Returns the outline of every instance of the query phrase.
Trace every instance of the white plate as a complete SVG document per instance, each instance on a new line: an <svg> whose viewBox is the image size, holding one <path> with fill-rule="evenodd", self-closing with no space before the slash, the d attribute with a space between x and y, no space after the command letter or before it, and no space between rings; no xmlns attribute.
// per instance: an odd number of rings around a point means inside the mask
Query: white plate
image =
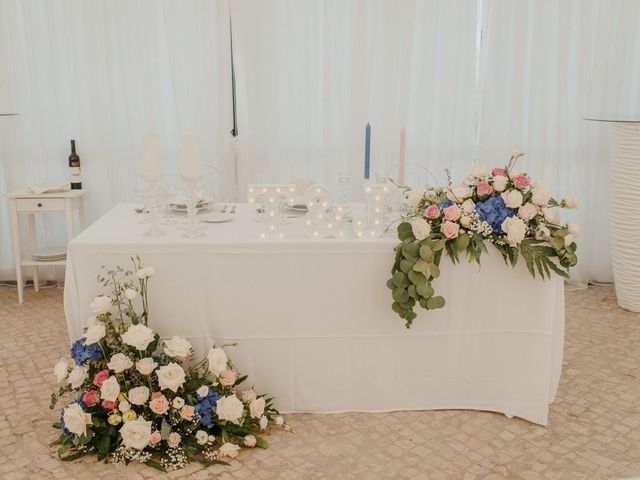
<svg viewBox="0 0 640 480"><path fill-rule="evenodd" d="M230 221L234 218L235 214L216 212L205 214L200 215L197 217L200 221L208 223L222 223Z"/></svg>

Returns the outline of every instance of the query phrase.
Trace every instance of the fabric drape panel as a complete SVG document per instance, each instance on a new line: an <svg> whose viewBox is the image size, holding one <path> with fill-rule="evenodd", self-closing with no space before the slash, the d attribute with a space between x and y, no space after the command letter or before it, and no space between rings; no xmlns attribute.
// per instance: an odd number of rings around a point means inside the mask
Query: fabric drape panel
<svg viewBox="0 0 640 480"><path fill-rule="evenodd" d="M640 21L640 3L631 1L604 2L596 0L559 2L552 0L532 0L517 2L506 0L492 0L489 4L484 85L480 125L480 162L489 166L500 165L512 147L528 153L519 166L537 179L543 179L558 197L574 191L581 201L580 210L571 214L570 220L579 223L584 228L579 243L579 263L571 272L575 280L611 280L608 185L609 125L585 121L582 117L606 112L627 113L640 113L640 76L637 69L640 59L640 36L631 23Z"/></svg>
<svg viewBox="0 0 640 480"><path fill-rule="evenodd" d="M0 105L3 110L20 112L20 116L0 118L2 176L0 186L3 192L44 181L64 181L68 179L69 138L77 139L90 222L95 220L115 204L136 198L136 175L142 134L154 131L162 136L165 165L169 173L175 169L176 147L182 134L194 134L201 137L206 179L217 195L230 195L228 149L231 119L228 3L197 0L156 2L152 0L130 2L125 0L103 1L61 0L54 2L39 0L30 1L2 0L0 4ZM3 201L0 210L0 270L11 276L13 265L7 204ZM40 227L42 244L65 244L63 220L47 217Z"/></svg>
<svg viewBox="0 0 640 480"><path fill-rule="evenodd" d="M339 173L351 173L355 195L362 190L365 125L370 122L372 129L372 177L385 170L397 178L400 129L404 126L407 131L407 180L414 182L431 180L425 168L437 173L457 162L468 164L472 158L476 11L472 2L462 0L417 2L353 1L299 1L255 2L240 0L232 4L237 61L240 134L239 140L242 162L241 184L261 182L288 181L301 177L330 185L336 192Z"/></svg>

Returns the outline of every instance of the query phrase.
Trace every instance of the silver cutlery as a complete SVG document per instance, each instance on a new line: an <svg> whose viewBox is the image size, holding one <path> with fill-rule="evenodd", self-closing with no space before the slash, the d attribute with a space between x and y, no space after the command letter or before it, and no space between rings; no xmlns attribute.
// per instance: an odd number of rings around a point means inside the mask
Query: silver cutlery
<svg viewBox="0 0 640 480"><path fill-rule="evenodd" d="M220 213L226 213L227 205L224 205L220 211Z"/></svg>

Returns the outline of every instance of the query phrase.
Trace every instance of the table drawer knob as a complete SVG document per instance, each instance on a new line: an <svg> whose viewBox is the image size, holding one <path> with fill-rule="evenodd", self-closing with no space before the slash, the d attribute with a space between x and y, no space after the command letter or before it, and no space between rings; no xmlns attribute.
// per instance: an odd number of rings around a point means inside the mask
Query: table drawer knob
<svg viewBox="0 0 640 480"><path fill-rule="evenodd" d="M38 202L37 205L37 207L42 207L42 203L40 202Z"/></svg>

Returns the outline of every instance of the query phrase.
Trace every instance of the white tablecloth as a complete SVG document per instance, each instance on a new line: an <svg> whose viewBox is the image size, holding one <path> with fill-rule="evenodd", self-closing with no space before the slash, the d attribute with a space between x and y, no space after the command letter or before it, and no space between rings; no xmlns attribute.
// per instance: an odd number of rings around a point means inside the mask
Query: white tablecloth
<svg viewBox="0 0 640 480"><path fill-rule="evenodd" d="M257 240L261 228L250 205L241 205L234 222L206 225L206 238L185 240L175 227L165 227L169 233L161 238L144 237L140 217L133 212L134 205L122 203L69 243L65 290L65 307L71 340L80 338L91 298L102 292L95 279L101 265L128 265L130 255L140 255L146 265L155 266L157 273L150 283L151 326L163 336L177 334L188 338L201 353L210 345L237 342L239 346L227 350L239 369L248 374L258 389L275 395L281 411L328 412L361 411L366 412L455 408L497 411L544 425L559 382L564 338L564 284L558 277L546 282L532 279L521 263L513 270L505 266L496 250L483 258L482 268L464 263L453 267L447 258L442 263L442 275L433 286L448 300L444 310L420 313L409 331L391 309L391 291L385 286L393 262L395 238L338 241L305 239L300 219L283 227L288 239L276 241Z"/></svg>

